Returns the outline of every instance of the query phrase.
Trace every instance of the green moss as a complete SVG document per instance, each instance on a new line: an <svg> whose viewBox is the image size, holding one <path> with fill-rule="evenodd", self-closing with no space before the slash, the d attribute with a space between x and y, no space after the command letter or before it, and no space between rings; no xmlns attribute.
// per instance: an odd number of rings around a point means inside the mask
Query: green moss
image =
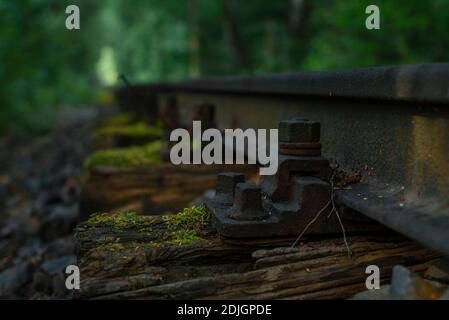
<svg viewBox="0 0 449 320"><path fill-rule="evenodd" d="M149 243L151 247L160 247L168 245L186 245L202 239L199 233L203 227L209 222L209 216L204 205L201 205L197 207L186 208L174 215L167 215L161 217L162 222L168 227L168 231L162 234L155 240Z"/></svg>
<svg viewBox="0 0 449 320"><path fill-rule="evenodd" d="M118 167L143 167L161 163L160 155L163 148L163 143L160 141L156 141L145 145L123 148L117 148L97 151L92 154L85 160L84 165L86 169L99 166Z"/></svg>
<svg viewBox="0 0 449 320"><path fill-rule="evenodd" d="M174 215L167 215L162 217L162 220L167 226L170 230L197 230L203 227L207 223L209 219L209 215L203 203L202 205L198 206L193 206L190 208L185 208L180 212Z"/></svg>
<svg viewBox="0 0 449 320"><path fill-rule="evenodd" d="M162 126L149 126L141 121L137 123L122 125L109 125L97 128L94 132L94 137L96 138L115 137L119 136L140 139L144 139L153 140L161 138L163 134Z"/></svg>
<svg viewBox="0 0 449 320"><path fill-rule="evenodd" d="M117 252L123 250L124 247L123 244L122 244L118 242L115 242L111 243L103 244L89 251L89 254L92 255L97 256L95 255L100 255L106 252Z"/></svg>
<svg viewBox="0 0 449 320"><path fill-rule="evenodd" d="M134 212L128 212L126 213L111 213L113 214L106 213L92 214L86 222L87 225L93 227L107 227L117 229L127 229L139 226L143 223L147 221L146 217L138 214Z"/></svg>
<svg viewBox="0 0 449 320"><path fill-rule="evenodd" d="M209 222L209 216L204 205L196 207L186 208L180 212L174 215L162 216L161 221L166 225L168 230L160 234L152 241L146 244L152 248L158 248L173 245L187 245L204 239L200 235L201 229ZM134 228L138 228L141 230L147 230L149 225L155 217L145 217L133 212L126 213L115 213L111 214L103 213L93 215L84 223L91 227L106 227L120 230ZM103 245L97 249L110 251L123 249L123 245L119 243L120 239L116 239L114 243ZM137 250L145 245L144 243L132 242L128 247Z"/></svg>
<svg viewBox="0 0 449 320"><path fill-rule="evenodd" d="M168 232L166 242L170 244L180 245L183 244L190 244L195 241L200 240L201 240L201 238L195 230L178 230L176 231Z"/></svg>
<svg viewBox="0 0 449 320"><path fill-rule="evenodd" d="M94 257L102 257L105 253L118 252L124 249L124 245L117 241L110 243L102 244L88 251L88 253L81 258L80 263L83 264L85 263Z"/></svg>
<svg viewBox="0 0 449 320"><path fill-rule="evenodd" d="M177 230L175 231L169 231L160 235L156 240L151 241L148 245L153 248L159 248L170 245L187 245L192 243L203 239L199 235L196 230Z"/></svg>

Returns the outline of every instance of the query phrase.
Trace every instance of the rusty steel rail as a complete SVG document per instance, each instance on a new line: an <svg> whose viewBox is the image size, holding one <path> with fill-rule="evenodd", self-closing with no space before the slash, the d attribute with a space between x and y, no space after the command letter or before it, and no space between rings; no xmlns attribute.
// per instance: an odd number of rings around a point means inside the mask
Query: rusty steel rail
<svg viewBox="0 0 449 320"><path fill-rule="evenodd" d="M322 155L348 172L356 172L362 175L362 182L337 191L337 200L342 204L382 223L391 228L444 253L449 255L449 63L373 68L337 71L251 76L227 77L149 85L140 85L127 89L119 90L119 97L138 95L142 111L155 115L158 106L162 106L170 99L176 98L182 119L191 119L192 107L199 101L211 103L216 106L217 123L220 128L276 128L278 121L295 117L307 118L321 123L321 141L323 145Z"/></svg>
<svg viewBox="0 0 449 320"><path fill-rule="evenodd" d="M449 78L448 74L449 63L396 67L365 68L350 70L318 72L278 74L261 76L238 76L215 78L200 80L180 82L170 85L166 84L167 88L178 91L228 93L275 95L289 95L354 98L430 102L449 102Z"/></svg>

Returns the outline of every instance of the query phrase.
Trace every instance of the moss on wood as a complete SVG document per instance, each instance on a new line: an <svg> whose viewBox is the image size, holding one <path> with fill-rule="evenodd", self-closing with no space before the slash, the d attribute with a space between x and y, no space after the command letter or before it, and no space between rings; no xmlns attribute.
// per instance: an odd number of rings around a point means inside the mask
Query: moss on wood
<svg viewBox="0 0 449 320"><path fill-rule="evenodd" d="M166 224L169 230L199 230L207 224L209 220L209 215L203 203L202 205L198 206L193 206L190 208L185 208L180 212L174 215L167 215L162 217L162 221Z"/></svg>
<svg viewBox="0 0 449 320"><path fill-rule="evenodd" d="M161 163L160 155L163 148L163 144L162 141L157 141L141 146L136 146L124 148L116 148L104 150L100 150L93 153L85 160L84 165L85 169L102 166L111 167L143 167Z"/></svg>
<svg viewBox="0 0 449 320"><path fill-rule="evenodd" d="M143 242L138 242L134 241L126 244L121 244L121 238L113 239L113 242L105 245L103 244L93 249L96 252L104 252L131 249L137 250L145 247L153 249L168 246L188 245L198 241L207 241L201 236L203 228L209 223L209 216L204 205L200 205L184 209L180 212L174 215L160 216L143 216L134 212L114 213L102 213L94 214L85 222L81 225L91 228L110 228L114 230L127 231L133 231L137 230L140 232L153 233L153 241ZM153 232L152 226L155 226L157 230Z"/></svg>
<svg viewBox="0 0 449 320"><path fill-rule="evenodd" d="M119 242L113 242L115 243L110 243L101 245L95 249L99 252L104 252L108 251L111 252L115 252L123 250L124 246Z"/></svg>
<svg viewBox="0 0 449 320"><path fill-rule="evenodd" d="M195 230L177 230L175 231L169 231L160 235L157 239L152 241L148 243L149 246L157 248L172 245L187 245L197 241L203 240Z"/></svg>
<svg viewBox="0 0 449 320"><path fill-rule="evenodd" d="M187 245L203 239L200 235L201 229L209 223L209 215L203 203L202 205L183 209L182 211L174 215L168 215L160 217L162 221L167 227L167 231L159 236L157 240L150 242L150 246L156 246L156 247L168 245Z"/></svg>
<svg viewBox="0 0 449 320"><path fill-rule="evenodd" d="M143 122L137 122L137 123L113 125L109 125L100 127L94 130L94 138L117 137L124 137L140 139L156 140L161 138L163 134L163 129L161 125L155 126L149 126Z"/></svg>
<svg viewBox="0 0 449 320"><path fill-rule="evenodd" d="M105 227L115 229L127 229L139 227L143 223L149 220L147 217L140 215L134 212L128 212L124 213L102 213L94 214L84 223L91 227Z"/></svg>

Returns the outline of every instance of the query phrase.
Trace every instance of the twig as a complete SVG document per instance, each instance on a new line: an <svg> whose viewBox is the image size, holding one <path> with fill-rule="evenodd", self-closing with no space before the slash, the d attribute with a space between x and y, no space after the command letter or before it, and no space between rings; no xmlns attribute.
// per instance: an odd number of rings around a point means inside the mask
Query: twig
<svg viewBox="0 0 449 320"><path fill-rule="evenodd" d="M342 230L343 238L345 245L347 249L348 258L349 257L352 255L352 251L350 247L348 242L347 241L345 229L340 216L338 212L339 211L334 211L336 215Z"/></svg>
<svg viewBox="0 0 449 320"><path fill-rule="evenodd" d="M296 246L299 241L305 233L310 227L310 226L314 224L320 216L323 211L327 209L330 204L332 205L332 208L327 218L328 218L334 213L335 213L339 222L342 231L343 237L344 242L347 249L348 256L352 256L352 251L347 240L346 236L346 232L342 221L335 204L334 195L334 184L333 180L335 175L335 172L330 179L331 189L331 194L330 199L324 206L306 226L302 231L295 241L292 245L292 248Z"/></svg>
<svg viewBox="0 0 449 320"><path fill-rule="evenodd" d="M340 226L342 230L343 238L345 245L347 249L348 256L349 258L352 254L352 251L347 241L345 228L339 213L337 209L335 204L334 191L334 184L333 179L334 175L333 175L331 181L330 179L331 189L331 195L332 209L328 217L329 218L334 212L339 222Z"/></svg>
<svg viewBox="0 0 449 320"><path fill-rule="evenodd" d="M315 216L306 226L301 233L297 238L291 247L294 248L303 235L313 223L317 222L316 221L324 210L331 204L331 200L330 199L327 203Z"/></svg>

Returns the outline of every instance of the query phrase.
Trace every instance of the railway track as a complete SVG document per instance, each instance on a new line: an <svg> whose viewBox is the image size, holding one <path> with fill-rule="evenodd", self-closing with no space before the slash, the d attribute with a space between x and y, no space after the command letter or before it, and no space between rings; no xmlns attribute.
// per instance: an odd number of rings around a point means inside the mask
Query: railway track
<svg viewBox="0 0 449 320"><path fill-rule="evenodd" d="M215 105L217 128L276 128L280 120L300 117L321 122L322 155L341 170L359 174L362 181L336 190L336 200L339 205L362 214L431 248L449 256L449 63L392 67L370 68L338 71L252 76L226 77L168 83L136 85L116 91L119 103L126 109L133 105L133 111L150 120L156 116L159 108L176 99L181 119L190 119L194 105L200 101Z"/></svg>

